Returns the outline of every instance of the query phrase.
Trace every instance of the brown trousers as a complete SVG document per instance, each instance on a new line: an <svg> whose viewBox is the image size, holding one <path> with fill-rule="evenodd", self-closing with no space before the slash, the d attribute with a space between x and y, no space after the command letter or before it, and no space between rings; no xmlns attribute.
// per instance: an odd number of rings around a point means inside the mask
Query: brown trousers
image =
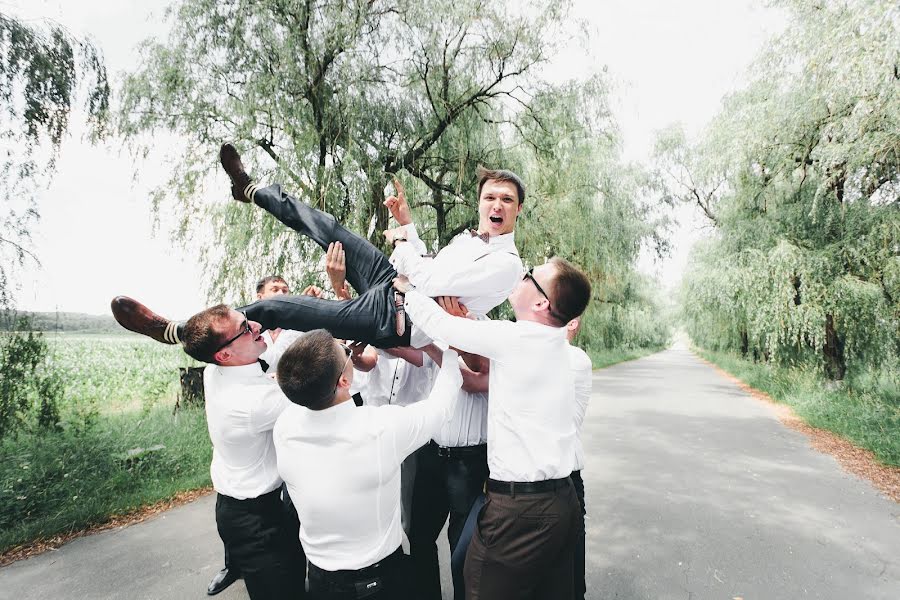
<svg viewBox="0 0 900 600"><path fill-rule="evenodd" d="M464 570L467 600L570 600L573 596L573 554L578 535L580 509L575 490L570 481L568 486L553 491L513 495L488 491L486 503L479 514L475 532L467 552Z"/></svg>

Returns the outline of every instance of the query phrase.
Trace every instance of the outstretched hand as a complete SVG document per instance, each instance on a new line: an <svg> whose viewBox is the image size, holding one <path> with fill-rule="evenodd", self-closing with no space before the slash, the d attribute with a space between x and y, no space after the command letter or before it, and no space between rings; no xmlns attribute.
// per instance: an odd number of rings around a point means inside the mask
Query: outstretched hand
<svg viewBox="0 0 900 600"><path fill-rule="evenodd" d="M401 226L409 224L412 222L411 212L406 199L405 189L399 179L394 176L393 183L396 192L396 196L392 195L387 198L384 202L384 206L386 206L394 218Z"/></svg>
<svg viewBox="0 0 900 600"><path fill-rule="evenodd" d="M440 296L435 298L435 301L440 305L443 310L452 316L463 317L468 317L468 310L464 304L459 303L458 297L448 296Z"/></svg>
<svg viewBox="0 0 900 600"><path fill-rule="evenodd" d="M309 285L302 291L301 295L312 296L310 297L321 298L323 294L323 290L315 285Z"/></svg>
<svg viewBox="0 0 900 600"><path fill-rule="evenodd" d="M350 293L348 284L346 282L346 275L345 254L341 242L331 242L326 253L326 272L335 294L338 299L345 300L350 299Z"/></svg>

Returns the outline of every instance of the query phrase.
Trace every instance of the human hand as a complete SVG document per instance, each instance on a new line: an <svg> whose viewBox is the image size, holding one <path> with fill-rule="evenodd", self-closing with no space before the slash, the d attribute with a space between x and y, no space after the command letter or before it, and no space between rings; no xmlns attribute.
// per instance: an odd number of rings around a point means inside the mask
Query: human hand
<svg viewBox="0 0 900 600"><path fill-rule="evenodd" d="M355 341L347 344L351 351L351 360L356 360L362 355L368 345L364 342L357 342Z"/></svg>
<svg viewBox="0 0 900 600"><path fill-rule="evenodd" d="M465 317L468 315L468 311L464 304L459 303L458 297L448 296L440 296L435 298L436 302L440 305L443 310L452 316Z"/></svg>
<svg viewBox="0 0 900 600"><path fill-rule="evenodd" d="M323 290L315 285L309 285L302 291L301 295L312 296L310 297L321 298L323 294Z"/></svg>
<svg viewBox="0 0 900 600"><path fill-rule="evenodd" d="M387 242L392 245L398 240L405 239L406 234L404 226L401 226L396 228L385 230L383 233Z"/></svg>
<svg viewBox="0 0 900 600"><path fill-rule="evenodd" d="M334 292L338 299L346 300L350 298L349 288L346 282L346 261L344 251L341 242L331 242L326 252L326 272Z"/></svg>
<svg viewBox="0 0 900 600"><path fill-rule="evenodd" d="M384 206L386 206L394 218L401 226L406 225L412 222L411 212L406 199L404 187L398 178L394 177L393 184L397 194L388 197L384 202Z"/></svg>
<svg viewBox="0 0 900 600"><path fill-rule="evenodd" d="M394 289L403 294L407 293L409 291L414 288L414 287L409 280L405 275L400 275L393 279L393 285Z"/></svg>

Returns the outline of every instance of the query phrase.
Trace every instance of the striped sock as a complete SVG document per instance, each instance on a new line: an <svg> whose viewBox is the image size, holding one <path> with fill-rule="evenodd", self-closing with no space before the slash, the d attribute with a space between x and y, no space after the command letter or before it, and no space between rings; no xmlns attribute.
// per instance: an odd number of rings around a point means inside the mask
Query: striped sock
<svg viewBox="0 0 900 600"><path fill-rule="evenodd" d="M249 183L244 189L243 193L246 198L252 202L255 201L254 197L257 190L260 187L254 183Z"/></svg>
<svg viewBox="0 0 900 600"><path fill-rule="evenodd" d="M171 344L180 344L181 342L178 336L178 323L175 321L170 321L166 326L163 335L164 340Z"/></svg>

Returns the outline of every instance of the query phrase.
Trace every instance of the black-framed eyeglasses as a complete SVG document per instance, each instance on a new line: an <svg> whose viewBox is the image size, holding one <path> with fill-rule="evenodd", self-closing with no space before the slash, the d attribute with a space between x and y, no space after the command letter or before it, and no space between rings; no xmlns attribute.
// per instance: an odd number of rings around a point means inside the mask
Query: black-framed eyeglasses
<svg viewBox="0 0 900 600"><path fill-rule="evenodd" d="M251 333L252 331L251 327L248 320L245 316L241 329L239 333L217 348L213 354L217 353L235 341L242 336L247 333Z"/></svg>
<svg viewBox="0 0 900 600"><path fill-rule="evenodd" d="M341 343L340 346L346 354L346 359L342 366L340 371L334 388L333 395L335 395L337 391L338 386L344 370L352 357L352 349L348 345Z"/></svg>
<svg viewBox="0 0 900 600"><path fill-rule="evenodd" d="M566 319L565 319L553 310L550 297L536 280L533 274L534 267L530 267L523 275L523 279L529 279L533 284L537 290L544 298L548 300L548 310L549 314L558 320L566 323Z"/></svg>

